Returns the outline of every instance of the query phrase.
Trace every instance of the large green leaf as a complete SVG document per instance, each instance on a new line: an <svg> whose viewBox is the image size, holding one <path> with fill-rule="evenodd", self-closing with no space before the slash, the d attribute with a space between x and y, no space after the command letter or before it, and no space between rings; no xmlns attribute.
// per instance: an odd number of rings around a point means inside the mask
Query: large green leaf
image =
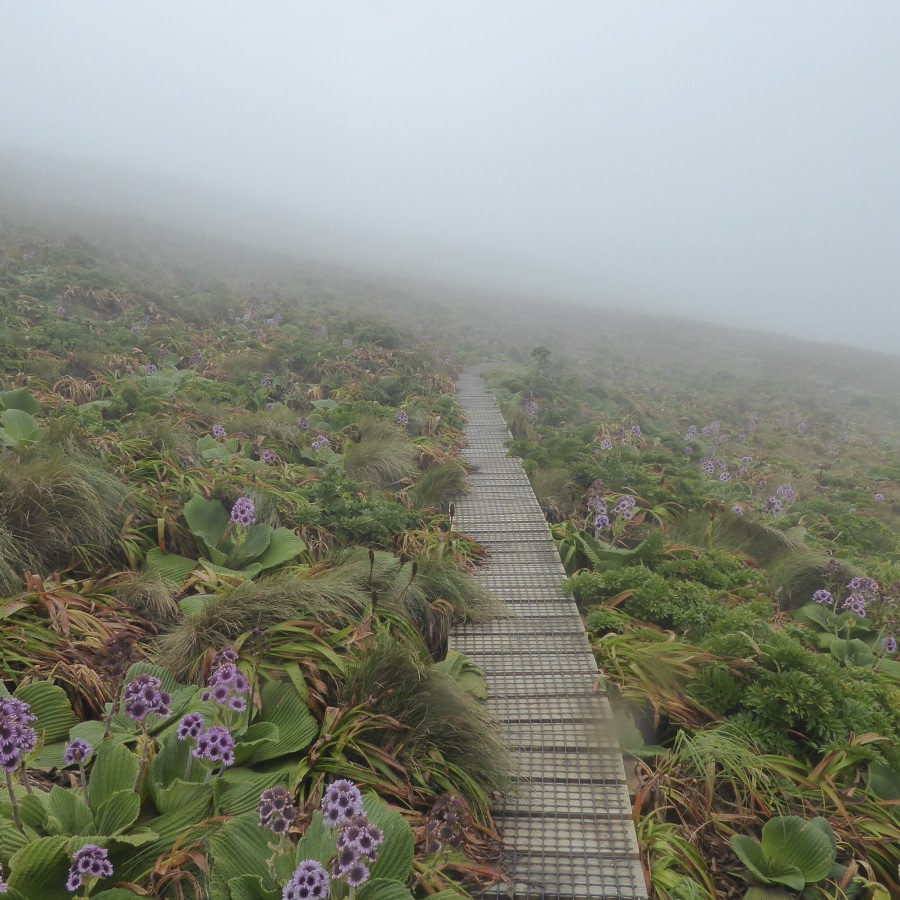
<svg viewBox="0 0 900 900"><path fill-rule="evenodd" d="M10 821L0 821L0 858L6 861L29 842L28 837L17 829Z"/></svg>
<svg viewBox="0 0 900 900"><path fill-rule="evenodd" d="M220 827L210 839L210 853L213 859L210 880L211 897L228 897L228 884L230 880L246 875L256 875L265 881L269 879L267 860L272 853L268 847L272 834L258 824L258 816L254 811L231 819Z"/></svg>
<svg viewBox="0 0 900 900"><path fill-rule="evenodd" d="M242 539L233 542L227 560L222 564L229 568L240 570L258 558L268 548L273 532L273 528L265 523L246 528Z"/></svg>
<svg viewBox="0 0 900 900"><path fill-rule="evenodd" d="M752 876L752 880L762 883L769 883L772 876L760 842L749 836L737 834L731 837L730 841L731 847Z"/></svg>
<svg viewBox="0 0 900 900"><path fill-rule="evenodd" d="M140 798L133 790L116 792L101 805L96 815L96 829L98 833L107 836L117 835L131 827L138 819L141 807Z"/></svg>
<svg viewBox="0 0 900 900"><path fill-rule="evenodd" d="M43 431L38 425L34 417L23 411L16 409L9 409L0 414L0 439L7 447L16 447L26 444L35 443L43 437Z"/></svg>
<svg viewBox="0 0 900 900"><path fill-rule="evenodd" d="M203 540L208 547L215 548L222 542L229 523L229 516L221 502L217 500L208 500L198 495L194 495L184 507L184 517L192 533Z"/></svg>
<svg viewBox="0 0 900 900"><path fill-rule="evenodd" d="M118 792L133 790L138 774L140 765L137 756L121 744L113 741L106 741L95 747L96 757L93 765L89 782L89 799L90 807L96 814L105 802Z"/></svg>
<svg viewBox="0 0 900 900"><path fill-rule="evenodd" d="M40 791L24 795L19 802L19 809L22 822L26 825L37 830L45 830L47 811L50 795ZM5 856L1 851L0 856Z"/></svg>
<svg viewBox="0 0 900 900"><path fill-rule="evenodd" d="M413 896L405 885L398 881L381 878L369 880L356 894L357 900L413 900Z"/></svg>
<svg viewBox="0 0 900 900"><path fill-rule="evenodd" d="M381 798L370 791L363 800L368 818L384 832L384 841L379 849L378 857L371 869L371 879L385 879L405 883L409 876L414 853L414 837L411 826L399 812L390 810Z"/></svg>
<svg viewBox="0 0 900 900"><path fill-rule="evenodd" d="M5 410L9 410L13 409L20 410L34 416L41 414L41 408L39 403L27 388L19 388L5 391L0 391L0 406Z"/></svg>
<svg viewBox="0 0 900 900"><path fill-rule="evenodd" d="M147 552L145 559L145 570L161 579L181 586L198 565L198 561L175 554L164 553L157 548L153 548Z"/></svg>
<svg viewBox="0 0 900 900"><path fill-rule="evenodd" d="M260 876L249 874L230 879L227 886L231 900L278 900L282 895L278 888L266 887L263 880Z"/></svg>
<svg viewBox="0 0 900 900"><path fill-rule="evenodd" d="M300 554L306 551L308 545L292 531L282 526L273 531L267 550L256 560L263 570L275 567L290 561Z"/></svg>
<svg viewBox="0 0 900 900"><path fill-rule="evenodd" d="M893 801L900 800L900 774L891 766L873 761L868 764L868 789L876 798Z"/></svg>
<svg viewBox="0 0 900 900"><path fill-rule="evenodd" d="M70 862L66 851L67 837L57 835L36 839L15 853L10 862L10 873L7 882L10 888L18 891L31 900L66 900L70 895L65 886Z"/></svg>
<svg viewBox="0 0 900 900"><path fill-rule="evenodd" d="M770 820L763 826L761 843L764 853L779 881L797 890L803 889L804 884L796 886L796 880L788 881L783 876L785 871L795 869L801 873L805 883L816 883L827 876L835 862L835 851L832 845L832 839L817 823L795 816L781 816Z"/></svg>
<svg viewBox="0 0 900 900"><path fill-rule="evenodd" d="M209 782L185 782L177 778L169 787L158 790L153 801L160 813L167 814L176 812L185 806L189 806L204 809L204 817L212 807L213 785Z"/></svg>
<svg viewBox="0 0 900 900"><path fill-rule="evenodd" d="M33 726L39 733L43 731L43 738L46 743L50 743L64 740L68 737L70 729L76 724L77 720L65 691L60 687L48 681L42 681L20 686L16 690L14 696L28 703L37 719Z"/></svg>
<svg viewBox="0 0 900 900"><path fill-rule="evenodd" d="M215 779L215 786L219 809L224 813L230 815L239 815L256 809L262 792L278 784L287 784L291 772L295 767L294 762L288 762L262 771L240 767L227 768L224 773Z"/></svg>
<svg viewBox="0 0 900 900"><path fill-rule="evenodd" d="M236 742L234 752L236 765L240 765L252 758L255 752L264 746L276 744L279 738L279 729L277 725L271 722L259 721L250 726L247 730Z"/></svg>
<svg viewBox="0 0 900 900"><path fill-rule="evenodd" d="M47 807L46 826L48 831L55 834L76 835L93 834L95 829L93 814L86 803L72 791L66 789L60 786L55 786L51 789Z"/></svg>
<svg viewBox="0 0 900 900"><path fill-rule="evenodd" d="M91 900L133 900L134 897L146 895L139 895L128 889L116 887L91 895Z"/></svg>
<svg viewBox="0 0 900 900"><path fill-rule="evenodd" d="M337 837L336 831L326 826L321 810L315 810L310 824L299 841L293 854L294 866L305 860L312 859L327 867L331 858L335 852Z"/></svg>
<svg viewBox="0 0 900 900"><path fill-rule="evenodd" d="M251 759L254 763L275 758L282 755L296 753L306 748L318 734L318 724L292 683L271 681L265 684L261 691L262 707L261 722L270 722L278 726L278 740L271 743L265 743L255 751Z"/></svg>

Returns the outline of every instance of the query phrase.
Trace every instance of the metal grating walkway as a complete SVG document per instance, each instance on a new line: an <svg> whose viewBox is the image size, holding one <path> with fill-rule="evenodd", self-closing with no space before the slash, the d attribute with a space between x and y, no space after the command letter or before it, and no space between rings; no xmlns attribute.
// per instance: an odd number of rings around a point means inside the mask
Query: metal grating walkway
<svg viewBox="0 0 900 900"><path fill-rule="evenodd" d="M577 607L561 588L565 573L544 517L520 461L507 455L506 442L511 436L497 406L473 367L459 376L457 397L467 416L465 460L477 467L471 478L472 493L456 502L455 528L474 536L489 549L488 563L480 568L478 580L508 605L510 616L484 623L459 626L452 631L451 647L470 656L485 671L489 692L488 706L500 722L511 750L517 790L497 804L494 815L504 842L504 863L513 883L492 886L483 896L497 898L647 898L631 814L622 758L613 731L609 700L595 692L596 667Z"/></svg>

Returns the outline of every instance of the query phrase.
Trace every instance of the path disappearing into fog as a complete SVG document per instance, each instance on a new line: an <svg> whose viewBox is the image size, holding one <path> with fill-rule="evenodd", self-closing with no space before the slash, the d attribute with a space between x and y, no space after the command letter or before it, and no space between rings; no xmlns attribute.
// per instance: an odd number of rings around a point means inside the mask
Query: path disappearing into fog
<svg viewBox="0 0 900 900"><path fill-rule="evenodd" d="M493 396L485 390L479 367L469 368L459 377L457 397L467 416L465 460L474 467L469 495L456 501L455 529L471 535L488 548L489 559L476 576L482 585L508 605L508 615L488 622L457 627L452 634L450 647L471 657L484 670L488 687L488 707L498 720L512 755L516 791L497 805L494 813L504 844L504 865L514 884L494 886L484 896L524 898L646 898L622 759L614 733L609 701L595 690L597 669L577 607L561 588L565 573L545 519L519 459L508 457L505 444L511 437Z"/></svg>

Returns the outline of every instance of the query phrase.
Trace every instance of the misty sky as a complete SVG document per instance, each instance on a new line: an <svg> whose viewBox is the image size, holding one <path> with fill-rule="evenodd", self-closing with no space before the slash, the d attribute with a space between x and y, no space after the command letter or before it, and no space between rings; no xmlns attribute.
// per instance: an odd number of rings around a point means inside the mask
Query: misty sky
<svg viewBox="0 0 900 900"><path fill-rule="evenodd" d="M167 176L276 204L377 245L390 264L422 266L593 302L645 307L898 352L900 333L900 4L897 0L693 2L434 0L334 2L198 0L23 0L3 4L0 49L0 142Z"/></svg>

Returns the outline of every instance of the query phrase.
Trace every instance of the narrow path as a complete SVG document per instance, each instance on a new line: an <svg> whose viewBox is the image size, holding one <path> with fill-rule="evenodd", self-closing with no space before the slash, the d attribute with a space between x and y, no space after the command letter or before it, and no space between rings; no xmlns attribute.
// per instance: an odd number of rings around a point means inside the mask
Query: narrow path
<svg viewBox="0 0 900 900"><path fill-rule="evenodd" d="M511 616L453 629L451 647L470 656L485 671L489 693L488 706L501 723L516 770L516 794L502 800L494 812L505 847L505 864L515 883L491 888L485 896L513 898L646 898L622 759L613 731L609 700L595 692L596 667L576 604L560 588L565 573L544 517L519 459L508 457L505 442L511 437L494 399L478 376L481 367L473 367L460 375L457 397L467 416L465 459L478 469L471 477L472 493L457 501L454 527L477 538L489 551L489 562L479 570L479 581L507 604Z"/></svg>

